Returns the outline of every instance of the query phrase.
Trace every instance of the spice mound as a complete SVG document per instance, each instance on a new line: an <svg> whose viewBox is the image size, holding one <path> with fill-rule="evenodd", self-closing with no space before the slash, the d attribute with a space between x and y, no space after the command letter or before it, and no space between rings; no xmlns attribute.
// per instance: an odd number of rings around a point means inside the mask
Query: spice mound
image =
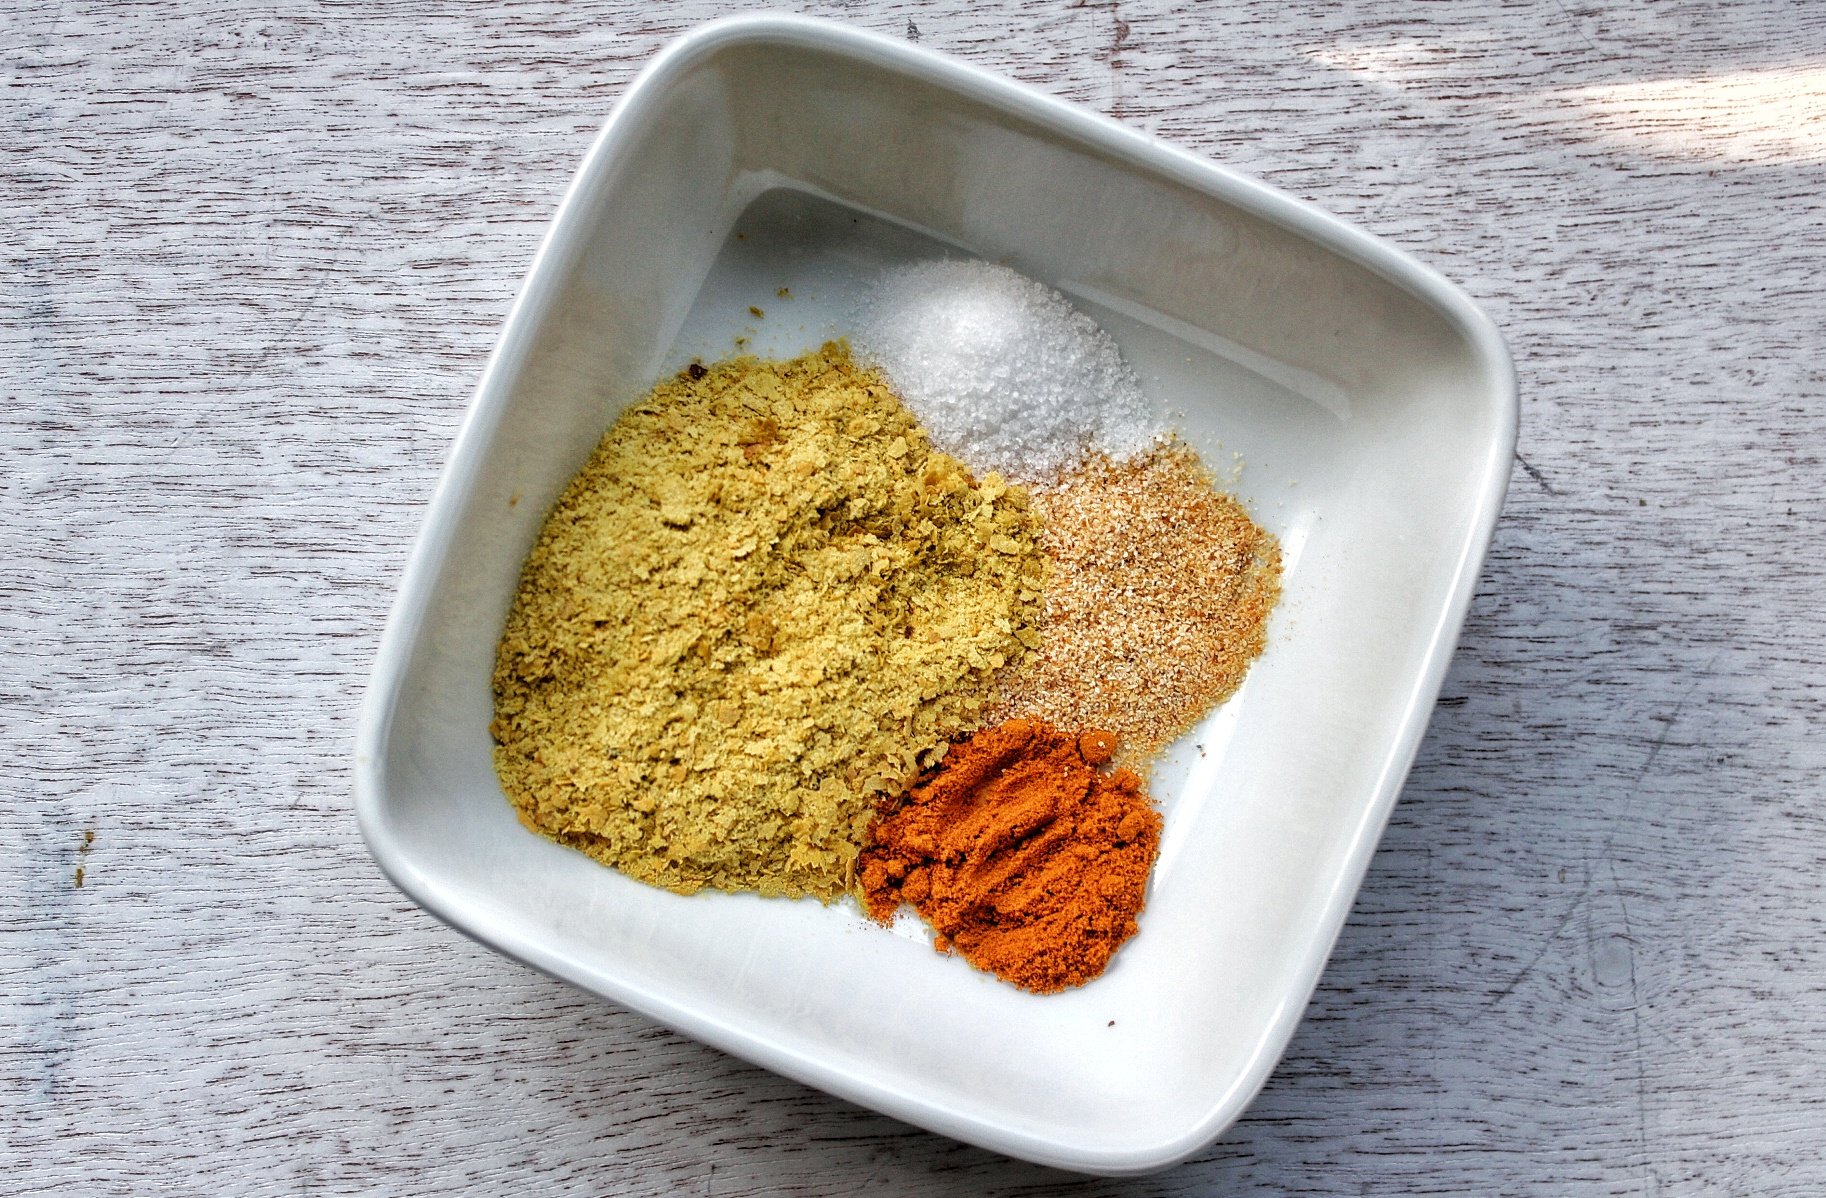
<svg viewBox="0 0 1826 1198"><path fill-rule="evenodd" d="M1120 737L1122 763L1140 768L1233 693L1266 645L1268 621L1280 594L1281 557L1278 543L1235 499L1216 490L1195 452L1175 440L1127 463L1096 456L1058 484L1034 492L1034 507L1044 520L1043 546L1050 562L1040 648L1004 677L1000 700L989 718L1036 717L1064 727L1103 727Z"/></svg>
<svg viewBox="0 0 1826 1198"><path fill-rule="evenodd" d="M1115 738L1098 731L1071 736L1042 721L1014 720L975 734L951 748L940 765L913 786L902 805L880 812L858 865L867 912L881 923L890 922L901 903L910 903L938 934L938 948L953 948L974 965L1031 992L1050 993L1085 983L1101 974L1118 948L1135 934L1163 824L1132 771L1099 769L1110 760Z"/></svg>
<svg viewBox="0 0 1826 1198"><path fill-rule="evenodd" d="M840 343L786 363L744 358L681 372L620 416L552 510L527 561L501 641L494 675L496 771L525 824L646 882L686 894L707 887L832 900L846 891L877 794L896 790L918 770L918 753L977 723L994 674L1033 643L1045 566L1027 496L990 475L978 483L959 462L934 450L879 373L856 365Z"/></svg>
<svg viewBox="0 0 1826 1198"><path fill-rule="evenodd" d="M1147 448L1166 429L1145 396L1137 376L1109 334L1059 292L1004 266L974 260L931 260L904 265L884 273L859 311L855 339L861 358L879 365L940 447L981 468L996 468L1025 483L1049 479L1074 466L1090 451L1122 460Z"/></svg>

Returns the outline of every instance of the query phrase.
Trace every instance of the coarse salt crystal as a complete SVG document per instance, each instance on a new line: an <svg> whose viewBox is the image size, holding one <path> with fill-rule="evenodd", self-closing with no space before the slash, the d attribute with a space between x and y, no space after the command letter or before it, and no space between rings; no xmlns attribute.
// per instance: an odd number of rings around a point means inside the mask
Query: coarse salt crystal
<svg viewBox="0 0 1826 1198"><path fill-rule="evenodd" d="M1108 334L1057 291L1006 267L973 260L934 260L894 268L881 277L860 310L852 342L859 358L880 367L939 448L978 470L996 470L1019 481L1045 482L1078 465L1091 450L1121 462L1152 446L1166 430L1151 413L1137 378Z"/></svg>

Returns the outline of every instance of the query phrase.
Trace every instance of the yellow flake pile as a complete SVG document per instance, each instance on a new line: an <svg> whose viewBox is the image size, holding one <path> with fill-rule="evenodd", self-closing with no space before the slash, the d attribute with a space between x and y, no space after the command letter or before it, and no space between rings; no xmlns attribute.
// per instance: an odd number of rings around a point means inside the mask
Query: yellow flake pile
<svg viewBox="0 0 1826 1198"><path fill-rule="evenodd" d="M883 379L836 344L787 363L740 358L668 379L615 423L553 509L525 566L494 671L496 768L524 823L643 881L684 893L710 887L830 900L844 892L878 792L897 790L929 749L978 723L996 671L1033 646L1046 565L1027 495L991 474L978 483L957 460L935 451Z"/></svg>

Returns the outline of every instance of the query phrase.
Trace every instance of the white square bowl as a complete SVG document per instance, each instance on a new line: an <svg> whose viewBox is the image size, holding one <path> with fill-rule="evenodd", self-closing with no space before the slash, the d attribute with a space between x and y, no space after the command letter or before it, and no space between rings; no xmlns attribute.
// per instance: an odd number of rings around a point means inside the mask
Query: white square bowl
<svg viewBox="0 0 1826 1198"><path fill-rule="evenodd" d="M1242 1111L1282 1053L1344 920L1434 704L1506 486L1517 424L1513 372L1499 335L1465 295L1403 253L1274 190L1043 95L901 42L796 18L764 17L713 23L672 44L630 88L579 171L508 319L429 512L379 653L356 748L357 808L366 839L386 875L425 908L481 942L722 1049L898 1118L1004 1153L1085 1173L1132 1174L1171 1165L1204 1147ZM937 254L973 254L1010 264L1069 293L1114 334L1151 393L1215 466L1246 458L1240 490L1285 548L1285 599L1246 687L1158 767L1151 788L1167 819L1162 852L1139 933L1099 981L1059 996L1033 997L864 921L854 908L710 893L686 898L643 886L522 829L499 788L490 760L491 661L521 563L549 506L621 407L694 356L727 357L741 335L760 353L792 354L839 332L856 290L884 264Z"/></svg>

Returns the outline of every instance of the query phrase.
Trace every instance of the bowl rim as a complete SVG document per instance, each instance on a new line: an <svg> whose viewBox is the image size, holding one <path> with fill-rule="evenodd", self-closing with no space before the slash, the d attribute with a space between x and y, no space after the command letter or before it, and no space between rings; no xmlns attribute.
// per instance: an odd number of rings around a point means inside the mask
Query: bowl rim
<svg viewBox="0 0 1826 1198"><path fill-rule="evenodd" d="M564 193L516 294L454 439L407 562L379 644L358 718L354 749L354 808L364 841L381 871L404 894L447 925L497 951L740 1058L929 1130L1044 1165L1106 1176L1139 1175L1175 1165L1208 1146L1243 1113L1279 1062L1318 984L1420 744L1457 643L1508 486L1520 419L1514 364L1497 327L1468 294L1411 254L1271 185L1032 87L910 42L826 20L788 15L749 15L721 19L693 28L666 45L638 74L616 103ZM653 102L690 69L719 52L741 46L811 49L912 77L1032 122L1152 176L1164 178L1252 214L1351 260L1419 299L1446 321L1473 354L1498 428L1481 465L1476 504L1444 604L1430 632L1422 666L1400 703L1398 733L1389 744L1299 970L1299 976L1241 1072L1192 1125L1164 1130L1158 1141L1121 1148L1086 1149L1021 1129L987 1123L897 1091L864 1075L797 1052L600 968L593 968L464 908L461 895L418 867L390 827L383 765L408 660L422 632L433 584L458 533L463 499L503 414L507 395L500 382L517 374L558 289L559 264L584 237L577 215L643 126Z"/></svg>

